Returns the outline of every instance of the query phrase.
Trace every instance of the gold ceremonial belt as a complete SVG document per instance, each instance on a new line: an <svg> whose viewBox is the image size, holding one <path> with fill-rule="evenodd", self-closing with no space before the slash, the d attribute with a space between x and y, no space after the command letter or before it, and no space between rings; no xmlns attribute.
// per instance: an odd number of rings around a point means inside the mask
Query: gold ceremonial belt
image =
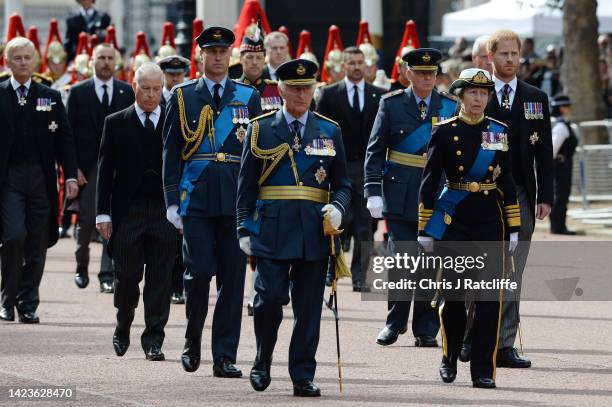
<svg viewBox="0 0 612 407"><path fill-rule="evenodd" d="M190 158L190 160L198 160L213 161L220 162L241 163L241 157L239 156L221 152L217 152L219 153L215 153L193 154Z"/></svg>
<svg viewBox="0 0 612 407"><path fill-rule="evenodd" d="M497 183L486 183L472 182L466 183L450 182L446 185L451 189L465 191L474 193L476 192L493 190L497 188Z"/></svg>
<svg viewBox="0 0 612 407"><path fill-rule="evenodd" d="M405 153L393 150L388 150L388 155L387 157L388 161L398 164L420 168L424 168L427 160L427 154L417 155Z"/></svg>
<svg viewBox="0 0 612 407"><path fill-rule="evenodd" d="M318 188L303 186L264 186L260 188L258 199L263 200L307 200L320 203L328 203L328 191Z"/></svg>

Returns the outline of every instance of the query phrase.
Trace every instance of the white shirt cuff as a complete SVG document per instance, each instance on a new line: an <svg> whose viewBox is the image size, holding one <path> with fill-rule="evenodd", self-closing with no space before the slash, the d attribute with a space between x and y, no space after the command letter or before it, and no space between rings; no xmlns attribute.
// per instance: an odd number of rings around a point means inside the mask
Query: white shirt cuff
<svg viewBox="0 0 612 407"><path fill-rule="evenodd" d="M77 179L73 178L68 178L70 179L66 179L65 182L66 183L70 182L71 181L78 182Z"/></svg>
<svg viewBox="0 0 612 407"><path fill-rule="evenodd" d="M96 216L96 224L104 223L107 222L111 222L111 218L110 216L105 214L101 214Z"/></svg>

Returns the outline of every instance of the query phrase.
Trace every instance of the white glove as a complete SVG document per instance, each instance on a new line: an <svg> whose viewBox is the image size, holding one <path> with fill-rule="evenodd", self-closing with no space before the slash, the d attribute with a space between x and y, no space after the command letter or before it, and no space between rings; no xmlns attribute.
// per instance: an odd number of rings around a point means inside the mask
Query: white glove
<svg viewBox="0 0 612 407"><path fill-rule="evenodd" d="M511 252L512 254L515 250L518 244L518 232L514 232L510 234L509 247L510 254Z"/></svg>
<svg viewBox="0 0 612 407"><path fill-rule="evenodd" d="M341 213L334 205L330 204L326 204L326 205L322 207L321 211L324 213L331 211L329 216L330 222L334 229L338 229L341 223L342 219L342 215Z"/></svg>
<svg viewBox="0 0 612 407"><path fill-rule="evenodd" d="M181 230L183 229L182 219L180 215L178 213L179 207L176 205L171 205L171 206L167 208L166 217L168 221L174 225L176 229Z"/></svg>
<svg viewBox="0 0 612 407"><path fill-rule="evenodd" d="M382 218L383 205L383 201L382 197L378 196L369 196L367 202L367 208L370 212L372 218L378 219Z"/></svg>
<svg viewBox="0 0 612 407"><path fill-rule="evenodd" d="M418 236L417 238L417 242L422 246L424 251L427 252L431 252L433 251L434 241L432 237L426 236Z"/></svg>
<svg viewBox="0 0 612 407"><path fill-rule="evenodd" d="M248 256L252 256L250 237L248 236L244 236L246 237L240 237L239 240L239 246L242 251Z"/></svg>

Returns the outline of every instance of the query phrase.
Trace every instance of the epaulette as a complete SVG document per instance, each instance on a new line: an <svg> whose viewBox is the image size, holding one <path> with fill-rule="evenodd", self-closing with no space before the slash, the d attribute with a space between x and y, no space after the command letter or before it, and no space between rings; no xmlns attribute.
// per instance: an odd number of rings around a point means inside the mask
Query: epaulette
<svg viewBox="0 0 612 407"><path fill-rule="evenodd" d="M316 116L320 117L320 118L332 123L333 124L339 127L340 127L339 124L335 121L317 112L313 112Z"/></svg>
<svg viewBox="0 0 612 407"><path fill-rule="evenodd" d="M269 116L276 113L277 111L278 110L275 110L268 112L251 119L250 118L250 122L256 121Z"/></svg>
<svg viewBox="0 0 612 407"><path fill-rule="evenodd" d="M258 89L254 86L250 84L246 84L242 82L239 81L239 79L230 79L235 83L233 84L244 86L253 89L257 90Z"/></svg>
<svg viewBox="0 0 612 407"><path fill-rule="evenodd" d="M444 97L451 100L455 102L460 102L460 100L457 96L452 94L445 91L441 91L443 92L439 92L440 96Z"/></svg>
<svg viewBox="0 0 612 407"><path fill-rule="evenodd" d="M267 85L274 85L274 86L278 85L278 82L274 80L270 79L264 79L264 83Z"/></svg>
<svg viewBox="0 0 612 407"><path fill-rule="evenodd" d="M0 82L7 80L10 78L11 74L5 71L4 72L0 72Z"/></svg>
<svg viewBox="0 0 612 407"><path fill-rule="evenodd" d="M451 123L457 120L458 118L458 116L455 116L448 119L435 123L435 126L439 126Z"/></svg>
<svg viewBox="0 0 612 407"><path fill-rule="evenodd" d="M198 79L193 79L176 85L172 88L174 89L182 87L184 87L195 84L197 83Z"/></svg>
<svg viewBox="0 0 612 407"><path fill-rule="evenodd" d="M486 118L503 126L507 128L510 127L507 124L499 120L493 118L489 116L485 116Z"/></svg>
<svg viewBox="0 0 612 407"><path fill-rule="evenodd" d="M38 83L47 86L51 86L53 82L52 78L49 77L43 74L36 72L32 74L32 79Z"/></svg>
<svg viewBox="0 0 612 407"><path fill-rule="evenodd" d="M399 95L403 93L405 93L404 89L397 89L399 90L392 91L387 93L382 96L382 99L385 99Z"/></svg>

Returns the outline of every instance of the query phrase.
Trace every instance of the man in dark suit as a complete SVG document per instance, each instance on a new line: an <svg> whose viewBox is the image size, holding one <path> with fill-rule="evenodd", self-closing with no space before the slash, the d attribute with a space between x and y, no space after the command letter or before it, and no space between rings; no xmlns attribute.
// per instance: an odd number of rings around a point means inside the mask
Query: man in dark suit
<svg viewBox="0 0 612 407"><path fill-rule="evenodd" d="M337 122L342 130L343 142L346 150L347 168L348 174L352 184L352 204L344 226L352 231L354 242L351 268L354 291L361 291L365 289L364 278L361 261L361 242L371 242L373 238L372 219L366 205L366 201L363 193L365 153L371 131L376 115L381 95L386 91L364 81L365 57L362 51L356 47L348 47L343 52L343 62L345 74L344 80L335 83L321 88L317 105L317 111Z"/></svg>
<svg viewBox="0 0 612 407"><path fill-rule="evenodd" d="M76 231L77 247L75 254L77 264L76 273L74 277L76 285L80 288L84 288L89 284L88 270L91 235L95 232L95 181L97 177L97 159L105 116L123 109L134 103L134 93L128 84L113 78L115 63L115 50L110 44L98 44L93 53L94 63L94 76L72 87L67 102L68 118L73 131L76 146L78 170L78 182L82 189L78 204L79 213ZM104 244L101 262L101 267L98 275L101 292L112 293L113 272L112 263Z"/></svg>
<svg viewBox="0 0 612 407"><path fill-rule="evenodd" d="M183 229L183 258L186 269L184 276L187 324L185 336L186 340L181 360L185 371L194 372L199 368L201 353L201 337L208 308L208 299L211 277L216 276L217 297L212 324L212 339L213 373L216 377L240 378L242 373L235 365L239 340L246 268L246 258L240 250L234 230L236 219L236 187L241 153L248 121L261 113L261 100L258 92L253 87L230 80L227 75L234 35L230 30L219 27L209 27L196 38L204 64L204 77L176 86L167 107L167 115L164 126L163 175L168 220L178 229Z"/></svg>
<svg viewBox="0 0 612 407"><path fill-rule="evenodd" d="M550 213L553 200L553 161L551 127L548 98L545 93L517 78L519 64L521 41L517 34L508 30L501 30L492 34L488 43L488 57L493 63L493 79L495 83L495 94L485 110L486 114L507 124L509 128L509 143L513 175L517 188L517 194L521 211L521 229L519 233L519 243L515 256L515 271L514 276L520 285L523 270L527 261L530 240L533 233L536 218L542 220ZM497 358L497 367L527 368L532 365L528 359L519 356L514 344L519 324L519 292L504 292L504 297Z"/></svg>
<svg viewBox="0 0 612 407"><path fill-rule="evenodd" d="M36 313L39 302L39 289L45 262L47 248L53 246L58 238L58 216L57 165L62 165L66 181L66 195L72 199L78 194L76 160L72 135L61 98L60 93L36 82L31 79L35 63L35 47L27 38L19 37L8 42L5 52L6 62L12 73L10 79L0 83L0 110L4 126L0 134L0 228L1 258L1 296L0 319L11 321L15 319L14 309L16 305L21 323L39 323Z"/></svg>
<svg viewBox="0 0 612 407"><path fill-rule="evenodd" d="M72 61L75 56L77 48L79 33L84 32L90 35L96 34L101 41L105 39L105 30L111 24L111 19L109 15L96 9L94 5L96 0L76 0L80 7L70 16L66 20L66 27L65 46L68 56L67 60Z"/></svg>
<svg viewBox="0 0 612 407"><path fill-rule="evenodd" d="M133 86L136 99L135 104L106 118L98 162L99 168L97 182L97 210L96 225L103 237L109 239L109 246L115 265L115 284L114 303L117 310L117 323L113 338L113 345L118 356L123 356L130 345L130 329L140 294L138 285L143 277L143 270L146 263L146 279L143 296L145 321L146 326L141 338L142 346L148 360L165 360L161 349L165 335L163 331L169 317L171 286L170 282L175 258L177 235L175 230L166 218L162 182L162 131L164 120L164 110L160 105L163 83L163 71L153 62L146 62L136 71Z"/></svg>

